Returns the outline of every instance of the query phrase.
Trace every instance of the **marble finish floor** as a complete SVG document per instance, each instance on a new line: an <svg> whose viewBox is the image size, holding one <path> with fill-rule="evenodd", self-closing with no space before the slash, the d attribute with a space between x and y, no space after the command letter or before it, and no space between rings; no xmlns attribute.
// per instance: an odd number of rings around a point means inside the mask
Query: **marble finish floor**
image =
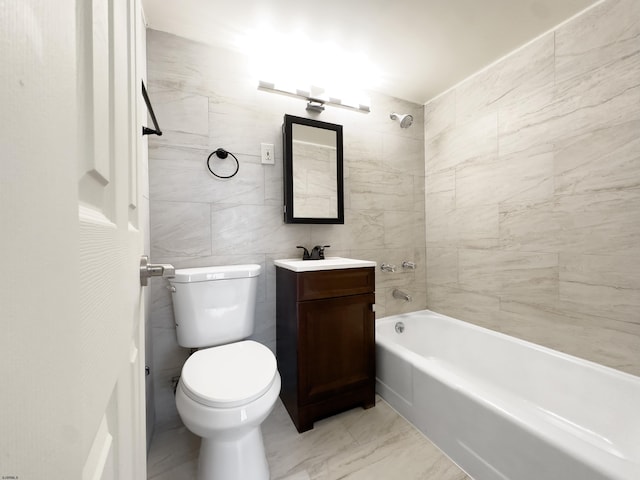
<svg viewBox="0 0 640 480"><path fill-rule="evenodd" d="M279 399L270 417L263 423L263 434L272 480L402 479L407 480L472 480L446 457L427 439L378 396L375 407L367 410L357 408L317 422L313 430L298 434L283 405ZM157 433L152 440L148 460L148 480L195 480L199 439L183 427Z"/></svg>

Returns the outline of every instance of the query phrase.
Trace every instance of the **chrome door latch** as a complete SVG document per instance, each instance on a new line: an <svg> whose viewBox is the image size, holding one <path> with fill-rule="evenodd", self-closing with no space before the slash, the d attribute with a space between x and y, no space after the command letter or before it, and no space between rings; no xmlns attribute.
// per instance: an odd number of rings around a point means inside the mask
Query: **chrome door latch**
<svg viewBox="0 0 640 480"><path fill-rule="evenodd" d="M148 286L148 278L155 276L167 278L175 276L175 267L170 264L153 264L149 263L149 257L146 255L142 255L140 262L140 282L142 286Z"/></svg>

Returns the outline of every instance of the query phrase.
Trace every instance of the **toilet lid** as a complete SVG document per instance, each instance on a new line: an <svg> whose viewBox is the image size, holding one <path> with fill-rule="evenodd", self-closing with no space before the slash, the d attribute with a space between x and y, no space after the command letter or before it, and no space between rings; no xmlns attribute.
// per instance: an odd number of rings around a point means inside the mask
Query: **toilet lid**
<svg viewBox="0 0 640 480"><path fill-rule="evenodd" d="M272 385L276 376L277 369L275 356L266 346L253 341L249 340L197 351L188 358L183 367L181 377L182 384L187 395L199 403L215 407L228 408L246 404L264 394Z"/></svg>

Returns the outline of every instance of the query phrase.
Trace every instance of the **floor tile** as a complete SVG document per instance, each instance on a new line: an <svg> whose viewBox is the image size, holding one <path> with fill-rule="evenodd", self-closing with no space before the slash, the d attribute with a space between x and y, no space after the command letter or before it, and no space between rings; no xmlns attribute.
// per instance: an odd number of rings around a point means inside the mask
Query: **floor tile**
<svg viewBox="0 0 640 480"><path fill-rule="evenodd" d="M375 407L367 410L356 408L316 422L312 430L298 434L282 403L278 401L273 411L262 426L265 448L273 480L331 480L344 479L383 480L400 477L404 480L470 480L466 475L428 440L378 396ZM153 438L148 458L148 480L195 479L200 439L183 427L157 433Z"/></svg>

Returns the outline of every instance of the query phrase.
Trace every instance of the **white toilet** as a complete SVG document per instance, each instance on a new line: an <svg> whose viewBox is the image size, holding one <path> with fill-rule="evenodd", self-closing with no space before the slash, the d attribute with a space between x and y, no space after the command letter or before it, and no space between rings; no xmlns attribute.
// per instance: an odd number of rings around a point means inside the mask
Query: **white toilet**
<svg viewBox="0 0 640 480"><path fill-rule="evenodd" d="M260 426L273 408L280 392L281 382L274 355L267 347L250 340L241 341L253 333L259 264L181 269L176 270L175 277L170 279L178 343L183 347L202 348L190 356L184 364L176 393L176 405L181 418L188 429L202 438L199 456L198 480L269 480L269 470L265 454Z"/></svg>

